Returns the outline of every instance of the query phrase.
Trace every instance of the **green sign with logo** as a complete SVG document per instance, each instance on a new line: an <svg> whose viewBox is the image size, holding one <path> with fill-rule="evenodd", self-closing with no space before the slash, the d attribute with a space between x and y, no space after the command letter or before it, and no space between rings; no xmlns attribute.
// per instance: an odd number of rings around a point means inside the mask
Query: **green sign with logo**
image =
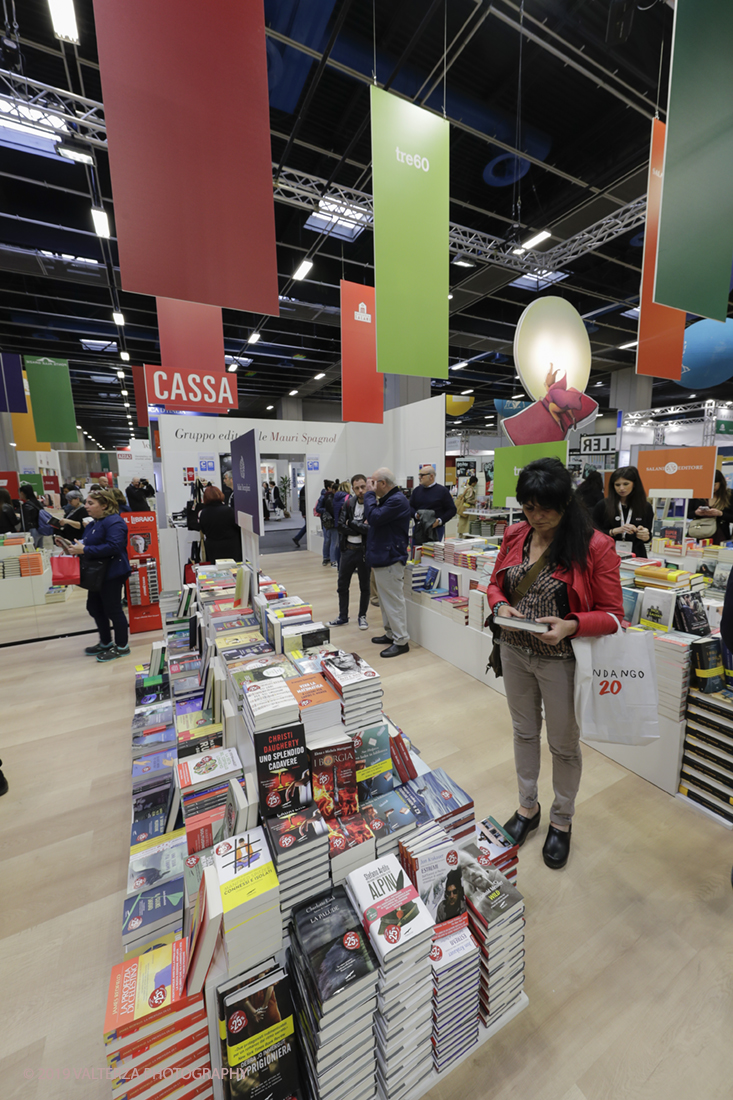
<svg viewBox="0 0 733 1100"><path fill-rule="evenodd" d="M733 420L716 419L716 435L733 435Z"/></svg>
<svg viewBox="0 0 733 1100"><path fill-rule="evenodd" d="M373 183L377 362L379 372L438 378L448 378L449 208L449 122L409 102L371 86L371 118Z"/></svg>
<svg viewBox="0 0 733 1100"><path fill-rule="evenodd" d="M43 357L24 356L24 364L29 388L36 439L44 442L77 442L78 435L71 387L68 360Z"/></svg>
<svg viewBox="0 0 733 1100"><path fill-rule="evenodd" d="M566 466L568 459L568 441L558 441L497 448L494 455L493 507L505 507L507 497L515 497L517 480L522 469L536 459L550 457L560 459Z"/></svg>

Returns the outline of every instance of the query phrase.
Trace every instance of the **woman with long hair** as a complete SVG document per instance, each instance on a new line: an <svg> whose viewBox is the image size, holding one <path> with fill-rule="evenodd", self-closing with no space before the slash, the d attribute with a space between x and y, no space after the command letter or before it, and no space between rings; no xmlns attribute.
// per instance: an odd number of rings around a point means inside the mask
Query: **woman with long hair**
<svg viewBox="0 0 733 1100"><path fill-rule="evenodd" d="M39 530L39 514L44 506L38 499L32 486L26 483L21 483L19 490L19 498L21 509L21 528L32 535L35 549L40 545L42 536Z"/></svg>
<svg viewBox="0 0 733 1100"><path fill-rule="evenodd" d="M576 495L585 505L591 514L597 504L604 499L604 480L600 472L596 469L592 469L590 472L578 486L576 490Z"/></svg>
<svg viewBox="0 0 733 1100"><path fill-rule="evenodd" d="M0 488L0 533L15 533L18 525L18 518L13 506L12 499L8 490L4 488Z"/></svg>
<svg viewBox="0 0 733 1100"><path fill-rule="evenodd" d="M639 557L647 558L647 546L650 541L653 523L653 509L647 498L645 489L637 468L633 466L617 468L610 477L607 499L598 503L592 512L593 522L598 529L610 535L616 542L618 552L623 555L633 554Z"/></svg>
<svg viewBox="0 0 733 1100"><path fill-rule="evenodd" d="M574 705L575 658L569 638L615 633L623 614L618 555L610 538L593 529L587 510L575 497L571 476L559 459L549 458L533 461L520 472L515 493L526 520L511 526L505 532L488 591L495 626L500 628L501 664L514 734L514 747L520 807L503 827L520 846L540 824L538 781L540 769L540 741L543 709L553 766L554 798L543 856L546 866L557 870L565 865L569 856L571 828L582 769L582 761ZM520 628L523 618L546 625L546 632L538 633Z"/></svg>
<svg viewBox="0 0 733 1100"><path fill-rule="evenodd" d="M236 521L234 510L225 503L224 493L218 487L209 485L203 492L203 505L199 514L199 524L205 540L206 561L215 562L219 559L230 558L237 562L242 562L241 533Z"/></svg>
<svg viewBox="0 0 733 1100"><path fill-rule="evenodd" d="M697 537L711 537L714 545L718 545L729 540L730 534L730 525L733 520L733 503L726 479L721 470L716 470L713 489L713 496L708 500L701 498L695 498L689 501L687 514L689 519L713 519L717 520L715 532L711 535Z"/></svg>

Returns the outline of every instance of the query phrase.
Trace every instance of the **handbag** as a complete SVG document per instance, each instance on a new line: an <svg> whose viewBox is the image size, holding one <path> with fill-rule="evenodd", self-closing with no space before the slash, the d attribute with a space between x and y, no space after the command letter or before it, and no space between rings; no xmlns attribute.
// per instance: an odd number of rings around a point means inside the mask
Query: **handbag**
<svg viewBox="0 0 733 1100"><path fill-rule="evenodd" d="M697 518L690 523L687 532L689 536L695 539L702 539L714 537L717 531L717 517L706 517L704 518Z"/></svg>
<svg viewBox="0 0 733 1100"><path fill-rule="evenodd" d="M80 559L80 586L89 592L95 593L100 591L106 577L110 559L102 558L89 558L84 555Z"/></svg>
<svg viewBox="0 0 733 1100"><path fill-rule="evenodd" d="M570 638L576 660L574 699L576 720L584 740L605 743L640 746L652 743L659 738L658 697L653 633L649 631L622 631L620 627L615 634L583 638Z"/></svg>
<svg viewBox="0 0 733 1100"><path fill-rule="evenodd" d="M510 604L516 607L529 590L546 564L546 550L531 567L517 586L509 600ZM500 645L500 626L496 621L496 616L492 613L485 622L484 626L489 625L492 632L494 643L488 659L486 673L490 667L497 679L503 676Z"/></svg>
<svg viewBox="0 0 733 1100"><path fill-rule="evenodd" d="M58 554L60 555L52 555L50 559L52 572L52 586L80 585L80 559L76 556Z"/></svg>

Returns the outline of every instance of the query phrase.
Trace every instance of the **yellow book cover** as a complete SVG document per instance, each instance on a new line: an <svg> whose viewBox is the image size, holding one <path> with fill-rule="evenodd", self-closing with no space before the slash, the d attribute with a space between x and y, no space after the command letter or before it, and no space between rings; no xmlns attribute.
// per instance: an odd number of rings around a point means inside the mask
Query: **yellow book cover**
<svg viewBox="0 0 733 1100"><path fill-rule="evenodd" d="M278 886L278 879L263 829L257 827L246 832L222 841L213 849L214 861L220 885L223 911L226 916L238 907L253 901L262 895Z"/></svg>

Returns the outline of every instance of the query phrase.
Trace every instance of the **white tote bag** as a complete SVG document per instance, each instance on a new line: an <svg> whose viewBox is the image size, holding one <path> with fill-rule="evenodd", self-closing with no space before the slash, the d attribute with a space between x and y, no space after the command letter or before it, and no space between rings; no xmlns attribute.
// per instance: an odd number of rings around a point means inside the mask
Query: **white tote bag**
<svg viewBox="0 0 733 1100"><path fill-rule="evenodd" d="M615 634L571 639L576 659L574 698L576 720L583 738L590 741L640 746L648 744L659 738L658 713L658 694L654 650L654 636L652 632L623 632L620 628Z"/></svg>

